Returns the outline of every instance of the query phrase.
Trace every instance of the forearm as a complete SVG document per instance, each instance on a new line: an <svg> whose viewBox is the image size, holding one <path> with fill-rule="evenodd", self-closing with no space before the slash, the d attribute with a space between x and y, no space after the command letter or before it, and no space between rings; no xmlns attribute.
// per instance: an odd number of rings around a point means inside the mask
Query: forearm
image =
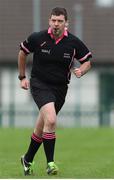
<svg viewBox="0 0 114 180"><path fill-rule="evenodd" d="M26 54L21 50L20 49L18 56L18 67L19 75L21 76L25 76L26 66Z"/></svg>
<svg viewBox="0 0 114 180"><path fill-rule="evenodd" d="M80 69L82 75L86 74L90 69L91 67L91 63L92 62L89 61L85 62L85 63L81 65L79 69Z"/></svg>
<svg viewBox="0 0 114 180"><path fill-rule="evenodd" d="M91 67L91 65L90 61L88 61L84 63L78 68L75 68L73 71L73 72L76 76L77 77L79 78L88 72Z"/></svg>

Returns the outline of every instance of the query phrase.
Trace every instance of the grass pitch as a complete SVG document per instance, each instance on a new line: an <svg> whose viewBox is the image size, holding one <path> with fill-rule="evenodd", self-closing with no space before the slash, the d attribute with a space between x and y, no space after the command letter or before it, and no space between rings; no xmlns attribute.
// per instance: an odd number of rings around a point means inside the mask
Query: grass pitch
<svg viewBox="0 0 114 180"><path fill-rule="evenodd" d="M78 179L82 178L84 179L88 178L91 179L96 178L94 179L101 178L114 178L114 128L90 128L58 129L57 132L57 136L55 156L56 163L60 170L57 176L48 176L45 171L46 165L46 160L44 155L43 146L40 149L35 158L34 176L26 177L23 175L23 171L22 167L20 163L20 157L27 149L29 144L30 138L31 132L32 134L32 129L2 128L0 130L0 179L7 178L5 179L12 178L17 178L22 179L26 178L37 179L60 178L58 179L65 178L71 178Z"/></svg>

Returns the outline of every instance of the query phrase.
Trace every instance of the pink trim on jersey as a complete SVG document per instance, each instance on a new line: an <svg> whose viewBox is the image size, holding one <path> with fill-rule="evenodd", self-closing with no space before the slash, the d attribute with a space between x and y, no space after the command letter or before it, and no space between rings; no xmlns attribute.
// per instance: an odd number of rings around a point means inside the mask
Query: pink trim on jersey
<svg viewBox="0 0 114 180"><path fill-rule="evenodd" d="M24 45L22 41L21 46L27 53L31 53L30 52Z"/></svg>
<svg viewBox="0 0 114 180"><path fill-rule="evenodd" d="M60 37L56 40L56 44L57 44L62 40L64 36L68 36L68 33L67 28L65 28L63 33L61 37ZM48 34L50 34L51 38L54 39L54 36L50 27L48 29Z"/></svg>
<svg viewBox="0 0 114 180"><path fill-rule="evenodd" d="M71 62L69 66L69 70L68 74L67 78L68 76L68 80L71 80L69 78L71 66L74 60L75 54L76 54L75 49L74 50Z"/></svg>
<svg viewBox="0 0 114 180"><path fill-rule="evenodd" d="M49 26L48 30L48 34L52 34L51 28Z"/></svg>
<svg viewBox="0 0 114 180"><path fill-rule="evenodd" d="M91 52L90 52L83 57L84 58L79 59L80 62L84 60L90 55L91 55Z"/></svg>

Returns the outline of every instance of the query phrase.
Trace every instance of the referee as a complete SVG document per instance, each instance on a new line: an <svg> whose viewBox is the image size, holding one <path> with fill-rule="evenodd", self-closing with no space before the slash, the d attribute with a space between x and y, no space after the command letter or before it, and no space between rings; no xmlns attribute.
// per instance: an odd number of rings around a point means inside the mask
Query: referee
<svg viewBox="0 0 114 180"><path fill-rule="evenodd" d="M47 166L46 170L48 175L53 175L58 173L58 168L54 161L54 153L56 137L56 132L57 114L61 109L65 101L65 98L67 93L68 85L70 81L71 73L71 69L73 65L75 59L77 59L81 64L79 68L73 68L73 72L78 79L85 74L91 67L90 58L92 57L91 53L83 42L78 38L72 34L67 30L68 22L67 12L65 8L57 7L52 10L49 20L49 28L46 30L32 33L27 39L20 44L20 50L18 56L18 65L20 85L22 89L28 90L30 86L32 96L35 102L39 109L39 114L35 126L34 130L31 136L30 144L27 151L21 158L21 162L23 166L25 176L26 175L31 175L33 172L33 161L34 157L40 146L43 143L45 153L47 162ZM33 53L33 61L30 82L26 77L26 59L28 54Z"/></svg>

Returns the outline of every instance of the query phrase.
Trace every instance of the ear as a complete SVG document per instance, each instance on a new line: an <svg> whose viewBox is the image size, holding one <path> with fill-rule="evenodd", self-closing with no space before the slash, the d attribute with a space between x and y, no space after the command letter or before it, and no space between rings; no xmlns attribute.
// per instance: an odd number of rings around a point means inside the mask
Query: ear
<svg viewBox="0 0 114 180"><path fill-rule="evenodd" d="M69 24L68 20L67 22L66 20L65 27L68 28Z"/></svg>

